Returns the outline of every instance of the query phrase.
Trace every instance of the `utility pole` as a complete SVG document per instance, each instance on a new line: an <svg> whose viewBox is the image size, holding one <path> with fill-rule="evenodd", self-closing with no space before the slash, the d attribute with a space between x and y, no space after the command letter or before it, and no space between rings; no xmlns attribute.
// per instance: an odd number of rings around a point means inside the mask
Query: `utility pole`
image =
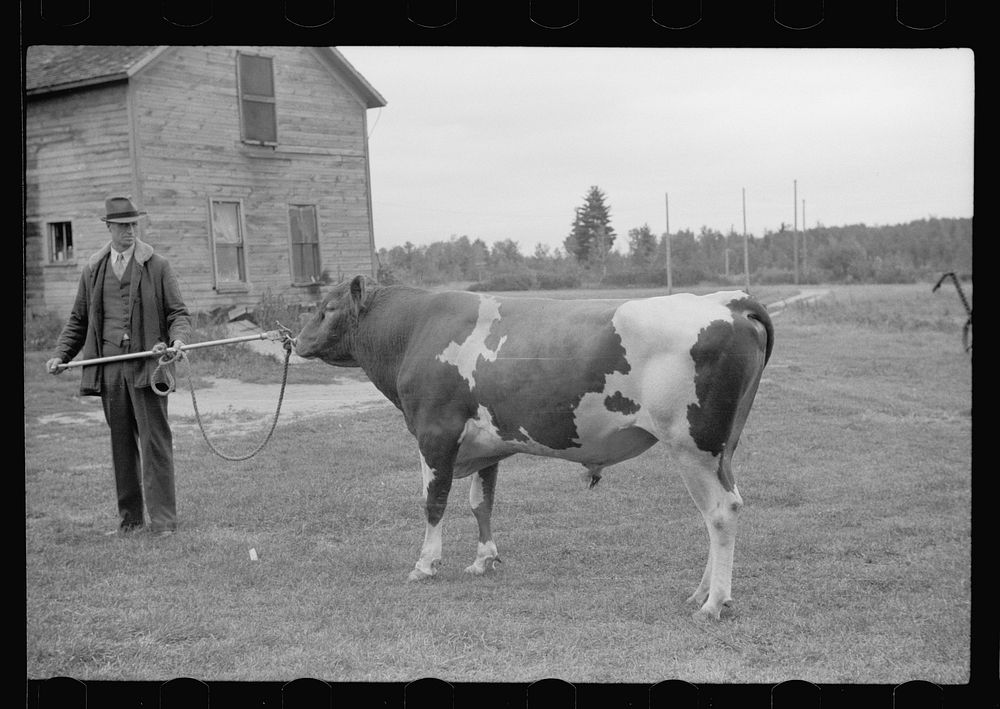
<svg viewBox="0 0 1000 709"><path fill-rule="evenodd" d="M802 259L803 274L808 278L807 252L808 234L806 223L806 200L802 199L803 232L802 247L803 252Z"/></svg>
<svg viewBox="0 0 1000 709"><path fill-rule="evenodd" d="M665 204L666 226L665 242L666 260L667 282L667 295L672 294L672 279L671 256L670 231L669 226L669 196L665 192Z"/></svg>
<svg viewBox="0 0 1000 709"><path fill-rule="evenodd" d="M731 249L729 246L735 233L734 225L730 224L730 229L724 240L725 270L725 275L728 280L730 273L730 255Z"/></svg>
<svg viewBox="0 0 1000 709"><path fill-rule="evenodd" d="M797 186L797 180L793 180L793 262L794 284L799 285L799 270L798 247L798 234L797 223L798 209Z"/></svg>
<svg viewBox="0 0 1000 709"><path fill-rule="evenodd" d="M746 223L746 203L745 188L742 188L743 221L744 260L745 288L746 291L749 295L750 289L749 263L748 250L748 241Z"/></svg>

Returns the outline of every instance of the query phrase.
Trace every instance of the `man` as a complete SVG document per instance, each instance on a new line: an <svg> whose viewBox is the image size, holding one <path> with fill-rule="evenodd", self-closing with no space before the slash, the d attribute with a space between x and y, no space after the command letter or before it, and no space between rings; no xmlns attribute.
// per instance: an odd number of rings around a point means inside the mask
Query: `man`
<svg viewBox="0 0 1000 709"><path fill-rule="evenodd" d="M167 260L138 238L138 222L146 213L137 210L130 197L113 196L107 199L104 218L112 240L89 258L83 269L74 305L58 340L55 355L45 363L50 374L59 374L64 368L57 365L71 361L82 348L85 360L151 350L163 352L169 344L178 349L189 336L190 319L175 276ZM151 385L159 357L148 357L83 367L80 395L99 395L111 434L112 458L116 480L119 527L107 534L135 531L144 527L144 505L148 514L150 531L159 537L173 534L177 525L172 439L167 413L167 396L158 394Z"/></svg>

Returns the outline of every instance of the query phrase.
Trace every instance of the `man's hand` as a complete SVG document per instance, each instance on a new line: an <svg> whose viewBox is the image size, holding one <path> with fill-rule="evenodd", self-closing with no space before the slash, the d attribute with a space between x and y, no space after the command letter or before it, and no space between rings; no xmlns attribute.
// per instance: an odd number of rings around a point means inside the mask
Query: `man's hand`
<svg viewBox="0 0 1000 709"><path fill-rule="evenodd" d="M174 339L172 346L174 350L179 352L185 345L185 343L178 339Z"/></svg>
<svg viewBox="0 0 1000 709"><path fill-rule="evenodd" d="M166 343L158 342L152 347L151 351L153 355L162 355L166 352L167 348Z"/></svg>
<svg viewBox="0 0 1000 709"><path fill-rule="evenodd" d="M51 374L57 375L62 373L65 368L58 365L62 365L62 360L58 358L50 358L46 363L47 371Z"/></svg>

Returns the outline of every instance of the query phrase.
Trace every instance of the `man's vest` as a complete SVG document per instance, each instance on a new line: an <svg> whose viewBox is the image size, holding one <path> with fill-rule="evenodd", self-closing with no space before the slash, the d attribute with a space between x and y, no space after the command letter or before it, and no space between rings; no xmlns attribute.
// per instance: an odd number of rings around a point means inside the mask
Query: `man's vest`
<svg viewBox="0 0 1000 709"><path fill-rule="evenodd" d="M132 267L134 259L130 259L120 281L113 272L112 259L118 254L113 249L105 273L103 292L103 325L102 340L127 350L128 346L127 338L130 330L129 321L129 296L132 273Z"/></svg>

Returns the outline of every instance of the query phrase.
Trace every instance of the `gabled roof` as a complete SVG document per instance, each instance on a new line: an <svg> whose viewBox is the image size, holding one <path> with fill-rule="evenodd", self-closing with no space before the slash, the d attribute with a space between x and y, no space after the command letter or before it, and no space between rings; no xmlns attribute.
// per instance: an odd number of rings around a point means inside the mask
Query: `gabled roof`
<svg viewBox="0 0 1000 709"><path fill-rule="evenodd" d="M68 46L36 45L27 48L25 64L25 86L27 95L31 95L126 79L166 48L154 46Z"/></svg>
<svg viewBox="0 0 1000 709"><path fill-rule="evenodd" d="M353 88L359 95L367 108L373 108L385 106L387 102L348 61L335 47L318 47L318 51L331 62L333 66L340 69Z"/></svg>
<svg viewBox="0 0 1000 709"><path fill-rule="evenodd" d="M168 46L101 46L35 45L27 48L25 63L25 88L27 97L128 79L169 48ZM315 50L338 71L367 108L386 106L386 101L354 68L334 47L319 47Z"/></svg>

